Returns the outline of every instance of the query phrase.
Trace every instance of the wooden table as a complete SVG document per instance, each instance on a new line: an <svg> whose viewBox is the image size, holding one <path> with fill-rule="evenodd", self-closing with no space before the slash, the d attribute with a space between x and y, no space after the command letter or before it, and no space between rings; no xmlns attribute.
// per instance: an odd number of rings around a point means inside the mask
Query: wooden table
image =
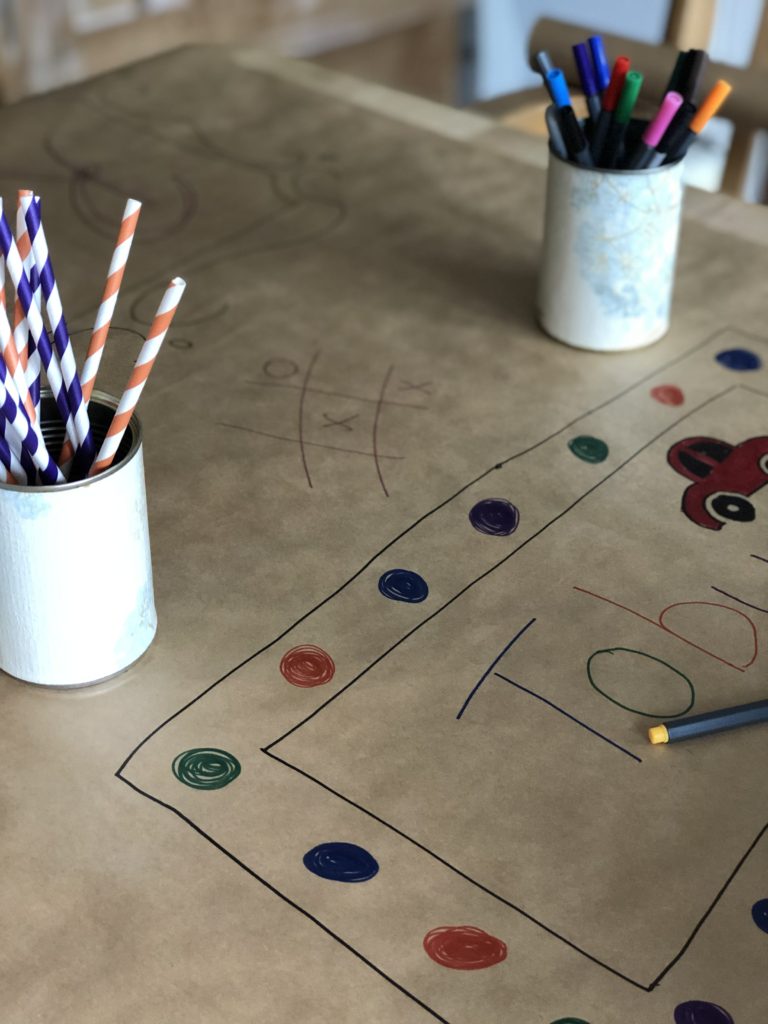
<svg viewBox="0 0 768 1024"><path fill-rule="evenodd" d="M723 414L739 433L767 388L764 369L751 376L741 410L727 406L740 385L712 357L727 347L765 353L766 211L717 196L688 194L672 327L664 341L640 352L608 357L572 351L543 337L535 325L534 298L544 198L543 151L535 144L472 114L442 108L313 67L234 49L195 47L2 111L4 196L28 184L43 195L47 231L73 336L81 348L93 316L123 200L136 194L145 206L100 385L118 392L166 279L177 273L189 280L184 304L142 401L159 633L149 653L123 676L97 687L58 693L3 678L3 1021L90 1024L412 1021L548 1023L558 1018L670 1024L674 1007L694 999L728 1007L739 1024L765 1017L764 934L748 919L750 906L766 896L767 842L747 843L722 900L706 889L700 907L712 913L662 980L630 978L530 907L551 897L526 876L533 904L498 901L437 858L424 867L418 845L342 800L307 780L275 759L260 752L311 718L353 682L352 665L402 641L416 605L372 599L362 587L371 559L420 566L434 601L464 589L437 637L425 630L392 660L392 702L368 708L374 723L419 687L449 687L447 729L455 721L454 704L517 629L543 612L531 602L543 575L587 587L589 573L568 569L569 537L552 532L555 564L533 544L518 559L529 596L495 576L470 591L498 556L450 525L424 533L455 508L465 523L470 494L498 498L516 479L521 537L535 517L524 496L534 492L554 524L572 486L575 506L595 486L570 477L604 471L569 458L564 442L583 425L611 430L611 475L724 387ZM216 748L239 729L243 772L223 803L199 793L200 821L164 794L177 783L164 759L186 728ZM417 795L381 751L373 761L354 760L361 717L344 695L332 711L352 707L350 730L316 740L329 768L388 803L401 791L407 818ZM429 959L420 945L428 924L480 926L506 943L507 961L487 970L451 971ZM373 843L380 869L374 881L350 886L319 880L294 857L295 848L361 835ZM290 623L297 643L332 644L337 677L324 688L290 686L273 665L269 681L259 675ZM694 559L670 602L716 583L764 608L757 575L695 577ZM659 580L614 552L619 580L635 577L639 597L654 602ZM501 685L461 728L488 728L503 716ZM648 398L652 386L683 380L689 405L677 410ZM424 827L464 843L470 831L443 825L437 799L421 811ZM700 671L758 687L763 646L752 675L702 663ZM762 782L733 781L735 799L757 808ZM489 828L486 800L504 792L487 781L478 790L478 828ZM743 733L759 778L766 775L765 748ZM348 700L372 700L385 682L378 676ZM690 857L714 877L720 868L697 846ZM748 553L767 557L764 533L752 533ZM714 571L727 573L728 559L700 549ZM234 828L249 853L235 852L222 837ZM676 522L679 481L665 468ZM405 650L421 666L406 689ZM699 755L686 752L666 762L680 771ZM644 722L618 726L639 745ZM762 646L766 632L760 608L752 612ZM451 670L431 669L449 651ZM529 467L539 445L548 462Z"/></svg>

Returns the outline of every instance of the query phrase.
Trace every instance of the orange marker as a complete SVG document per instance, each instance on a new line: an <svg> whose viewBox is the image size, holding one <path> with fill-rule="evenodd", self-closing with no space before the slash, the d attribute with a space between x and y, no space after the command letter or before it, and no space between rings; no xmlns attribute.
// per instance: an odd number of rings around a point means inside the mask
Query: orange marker
<svg viewBox="0 0 768 1024"><path fill-rule="evenodd" d="M726 80L718 80L703 101L690 123L689 130L695 134L699 134L709 121L718 111L732 90L732 86Z"/></svg>
<svg viewBox="0 0 768 1024"><path fill-rule="evenodd" d="M732 90L732 86L724 80L718 80L697 110L682 138L675 149L671 149L667 155L667 162L672 162L684 156L690 144L719 110Z"/></svg>

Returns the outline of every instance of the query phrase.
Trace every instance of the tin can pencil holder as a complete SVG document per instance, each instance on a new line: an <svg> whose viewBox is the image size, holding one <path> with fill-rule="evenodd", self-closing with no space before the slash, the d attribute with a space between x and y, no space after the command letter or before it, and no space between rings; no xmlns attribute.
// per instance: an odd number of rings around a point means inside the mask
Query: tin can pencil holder
<svg viewBox="0 0 768 1024"><path fill-rule="evenodd" d="M575 347L607 352L639 348L657 341L667 332L682 208L682 161L646 170L614 170L584 167L563 159L549 149L544 238L538 298L539 323L548 334Z"/></svg>
<svg viewBox="0 0 768 1024"><path fill-rule="evenodd" d="M93 478L55 486L18 487L0 483L0 559L4 577L0 595L0 669L26 682L71 688L101 681L123 671L145 652L155 636L157 622L154 602L143 465L141 426L133 415L111 468ZM42 394L40 425L50 451L59 452L65 431L50 393ZM93 394L88 409L97 449L108 428L118 401L98 391Z"/></svg>

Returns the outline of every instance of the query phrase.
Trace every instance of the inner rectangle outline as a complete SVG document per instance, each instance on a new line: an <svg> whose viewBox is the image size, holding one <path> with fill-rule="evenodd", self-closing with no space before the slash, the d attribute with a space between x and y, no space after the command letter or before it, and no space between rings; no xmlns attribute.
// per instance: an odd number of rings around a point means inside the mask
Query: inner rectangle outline
<svg viewBox="0 0 768 1024"><path fill-rule="evenodd" d="M643 983L625 974L565 937L524 909L497 893L450 862L413 837L365 806L358 803L291 762L273 753L274 748L303 726L341 696L382 660L472 587L484 579L569 512L585 498L622 470L644 451L691 416L735 390L744 390L768 400L768 395L757 389L744 385L733 385L704 400L648 441L591 488L584 492L569 505L489 569L459 591L431 615L419 623L316 709L272 742L261 748L261 752L307 779L392 831L486 894L499 901L592 962L643 991L651 992L682 957L752 851L768 830L768 822L762 827L706 909L681 947L650 983Z"/></svg>

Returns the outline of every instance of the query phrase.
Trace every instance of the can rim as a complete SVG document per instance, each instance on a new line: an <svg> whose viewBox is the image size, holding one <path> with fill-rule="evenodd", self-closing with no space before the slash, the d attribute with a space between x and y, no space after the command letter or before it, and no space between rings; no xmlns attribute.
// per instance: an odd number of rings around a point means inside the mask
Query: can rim
<svg viewBox="0 0 768 1024"><path fill-rule="evenodd" d="M548 152L550 158L579 172L618 176L626 175L633 176L643 175L647 176L660 173L667 173L679 166L684 159L684 155L669 164L665 163L653 168L641 168L633 169L625 168L585 167L572 160L563 157L554 151L550 140L547 145Z"/></svg>
<svg viewBox="0 0 768 1024"><path fill-rule="evenodd" d="M140 421L134 412L129 421L133 439L129 450L119 463L98 474L97 476L60 484L39 485L15 484L0 481L0 490L7 490L16 493L22 492L28 494L51 493L59 493L96 485L100 482L122 470L128 463L134 459L142 444L142 430ZM119 403L118 399L108 393L98 390L93 390L90 401L96 400L116 412ZM41 390L41 397L54 398L51 389L46 387Z"/></svg>

